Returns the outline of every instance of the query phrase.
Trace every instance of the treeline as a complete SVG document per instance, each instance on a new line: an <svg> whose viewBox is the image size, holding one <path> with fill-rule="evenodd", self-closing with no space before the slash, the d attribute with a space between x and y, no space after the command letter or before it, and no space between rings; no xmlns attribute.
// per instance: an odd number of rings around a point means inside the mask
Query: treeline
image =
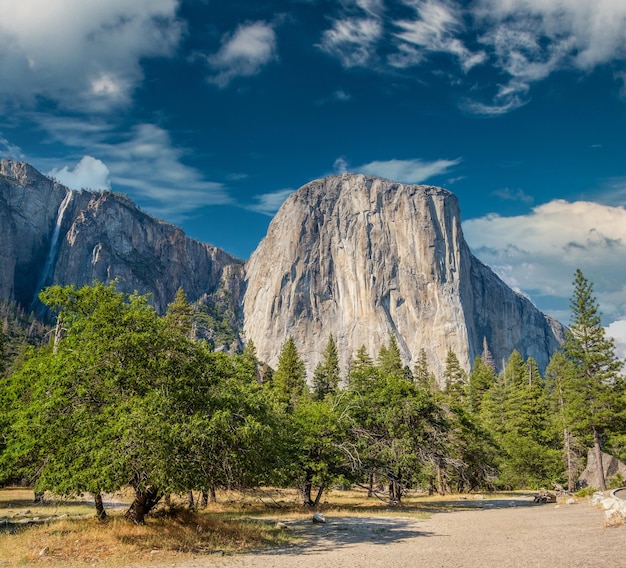
<svg viewBox="0 0 626 568"><path fill-rule="evenodd" d="M273 485L298 487L304 505L316 506L327 487L359 485L390 503L399 503L409 488L441 493L503 487L536 487L555 481L573 486L588 447L605 448L624 458L624 384L612 342L604 336L591 286L578 271L572 300L573 324L562 352L556 353L542 378L535 362L513 352L503 372L496 374L487 343L468 378L451 351L447 357L443 389L439 387L422 351L415 369L404 367L393 335L374 360L363 346L355 355L344 377L339 369L337 348L332 336L309 384L306 379L304 365L291 337L284 342L275 372L260 364L251 341L240 356L213 352L208 342L194 339L194 312L181 289L165 315L159 318L144 296L117 293L114 284L77 287L52 287L41 293L41 300L58 315L53 341L43 348L31 348L19 368L3 377L0 389L0 483L21 480L62 495L92 492L100 517L105 515L100 494L131 486L136 496L126 516L138 523L163 496L197 491L208 501L218 488L246 488Z"/></svg>

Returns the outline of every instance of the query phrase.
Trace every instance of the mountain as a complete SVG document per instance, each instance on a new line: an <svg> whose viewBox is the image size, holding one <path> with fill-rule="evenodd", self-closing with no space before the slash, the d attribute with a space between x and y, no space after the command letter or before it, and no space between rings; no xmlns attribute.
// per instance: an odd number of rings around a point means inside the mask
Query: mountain
<svg viewBox="0 0 626 568"><path fill-rule="evenodd" d="M361 175L341 175L311 182L290 196L271 222L267 235L246 264L219 249L186 237L181 229L145 214L126 197L111 192L71 191L26 164L2 159L0 173L0 298L32 311L40 309L36 293L47 284L86 284L119 278L119 290L152 294L154 307L162 314L180 286L191 301L201 303L204 335L222 342L216 347L240 348L237 332L254 341L259 358L275 368L282 343L291 334L310 374L320 359L331 332L337 342L343 370L362 344L375 356L394 334L406 363L412 367L424 347L432 369L441 378L449 348L454 351L467 371L486 339L498 367L516 348L524 357L533 356L543 369L562 338L563 326L538 311L531 302L505 285L492 271L473 256L463 238L458 202L454 194L436 187L401 184Z"/></svg>
<svg viewBox="0 0 626 568"><path fill-rule="evenodd" d="M484 337L499 368L515 348L525 357L532 356L543 369L564 335L562 325L538 311L528 299L515 292L470 252L462 233L459 207L455 195L438 187L401 184L362 175L345 174L311 182L290 195L269 225L268 233L246 264L246 290L244 298L244 336L254 341L258 356L275 367L281 344L291 334L311 376L331 333L337 344L343 370L363 344L374 358L393 333L397 340L405 363L412 367L424 348L431 368L441 378L449 349L455 352L466 371L482 351Z"/></svg>
<svg viewBox="0 0 626 568"><path fill-rule="evenodd" d="M244 263L217 248L186 237L181 229L147 215L125 197L111 192L72 191L43 175L27 164L6 160L0 160L0 298L15 302L27 309L40 309L36 295L42 287L52 284L89 284L96 280L106 282L119 278L119 290L127 292L151 293L154 307L162 314L173 299L178 288L183 287L190 301L224 304L224 297L234 315L232 325L240 327L240 319Z"/></svg>

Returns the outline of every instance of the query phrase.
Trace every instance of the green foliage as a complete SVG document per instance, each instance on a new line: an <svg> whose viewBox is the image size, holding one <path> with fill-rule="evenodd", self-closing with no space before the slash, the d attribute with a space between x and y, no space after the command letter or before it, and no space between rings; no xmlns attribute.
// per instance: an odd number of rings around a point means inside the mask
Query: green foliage
<svg viewBox="0 0 626 568"><path fill-rule="evenodd" d="M393 376L397 378L405 378L405 372L401 357L400 350L395 335L391 334L387 347L383 345L380 349L377 360L377 366L380 373L384 376Z"/></svg>
<svg viewBox="0 0 626 568"><path fill-rule="evenodd" d="M323 359L315 368L312 384L312 393L315 400L322 400L327 396L336 392L340 381L339 357L335 341L331 333L323 355Z"/></svg>
<svg viewBox="0 0 626 568"><path fill-rule="evenodd" d="M352 365L351 374L360 371L349 383L347 407L352 421L351 438L364 472L386 478L389 483L391 501L400 501L405 490L420 481L422 470L429 458L440 450L440 441L446 428L439 409L426 391L405 378L392 373L372 372L361 356L361 365Z"/></svg>
<svg viewBox="0 0 626 568"><path fill-rule="evenodd" d="M462 368L456 354L450 349L448 352L446 359L446 367L444 372L445 390L446 395L452 399L459 400L464 398L467 385L467 376L465 372Z"/></svg>
<svg viewBox="0 0 626 568"><path fill-rule="evenodd" d="M273 376L272 384L272 388L278 401L289 409L293 410L299 402L308 392L306 381L306 377L305 366L299 355L293 339L291 336L283 343L279 357L278 366Z"/></svg>
<svg viewBox="0 0 626 568"><path fill-rule="evenodd" d="M474 366L469 378L468 385L468 401L471 411L475 413L480 413L483 400L485 395L496 381L496 375L492 367L487 364L483 357L477 357L474 362Z"/></svg>
<svg viewBox="0 0 626 568"><path fill-rule="evenodd" d="M434 392L437 388L436 379L434 374L429 368L426 351L423 347L420 351L419 356L413 371L413 379L417 385L426 390Z"/></svg>
<svg viewBox="0 0 626 568"><path fill-rule="evenodd" d="M91 287L52 287L41 293L42 301L58 313L58 338L54 347L33 352L22 368L3 383L1 393L6 410L2 419L6 426L6 447L1 458L3 478L22 476L36 483L36 487L65 495L83 492L115 491L129 484L136 490L136 501L152 494L156 500L162 492L180 492L223 484L244 484L259 480L270 468L273 421L270 402L264 396L259 385L248 377L238 377L233 360L190 340L180 318L158 317L144 296L120 294L110 285L96 283ZM135 511L134 519L141 523L144 511Z"/></svg>
<svg viewBox="0 0 626 568"><path fill-rule="evenodd" d="M607 432L623 430L625 419L625 390L624 379L621 373L622 362L616 357L614 340L606 337L596 299L593 295L593 286L578 269L575 274L574 291L570 305L572 312L572 324L566 334L566 340L563 346L564 355L572 362L571 372L567 376L564 385L566 402L565 411L573 431L582 435L591 435L596 453L599 457L602 447L602 438ZM606 490L605 482L602 478L600 490Z"/></svg>
<svg viewBox="0 0 626 568"><path fill-rule="evenodd" d="M39 346L47 341L50 327L37 320L33 313L28 313L13 302L0 300L0 334L2 345L0 349L0 375L10 372L19 367L30 346Z"/></svg>
<svg viewBox="0 0 626 568"><path fill-rule="evenodd" d="M206 340L215 349L229 350L238 338L238 320L230 293L225 288L220 288L214 294L204 296L193 304L193 325L195 337Z"/></svg>

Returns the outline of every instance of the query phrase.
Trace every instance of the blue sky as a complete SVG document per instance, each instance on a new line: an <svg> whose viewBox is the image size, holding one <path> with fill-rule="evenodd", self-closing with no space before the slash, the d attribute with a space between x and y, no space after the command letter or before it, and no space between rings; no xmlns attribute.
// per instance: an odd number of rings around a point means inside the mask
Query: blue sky
<svg viewBox="0 0 626 568"><path fill-rule="evenodd" d="M625 0L237 0L0 0L0 155L27 161L73 188L111 189L127 194L146 211L181 226L192 236L246 259L264 235L271 217L289 193L312 179L346 171L379 175L400 181L444 186L459 196L466 238L475 254L548 313L566 322L574 270L579 266L594 285L607 324L616 337L626 336L626 5Z"/></svg>

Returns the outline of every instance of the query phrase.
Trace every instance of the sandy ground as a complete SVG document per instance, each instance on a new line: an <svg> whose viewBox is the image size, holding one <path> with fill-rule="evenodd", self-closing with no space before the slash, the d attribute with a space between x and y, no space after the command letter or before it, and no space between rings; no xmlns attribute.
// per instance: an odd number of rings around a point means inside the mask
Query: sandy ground
<svg viewBox="0 0 626 568"><path fill-rule="evenodd" d="M593 507L586 501L570 505L532 505L526 501L485 501L473 504L473 510L438 513L425 520L402 517L327 517L327 524L313 524L310 520L289 522L289 527L304 538L302 543L285 549L230 557L206 557L164 566L182 568L291 568L296 567L319 568L363 568L367 567L420 568L446 567L491 568L523 567L570 568L586 567L605 568L626 566L626 526L605 529L603 512Z"/></svg>

